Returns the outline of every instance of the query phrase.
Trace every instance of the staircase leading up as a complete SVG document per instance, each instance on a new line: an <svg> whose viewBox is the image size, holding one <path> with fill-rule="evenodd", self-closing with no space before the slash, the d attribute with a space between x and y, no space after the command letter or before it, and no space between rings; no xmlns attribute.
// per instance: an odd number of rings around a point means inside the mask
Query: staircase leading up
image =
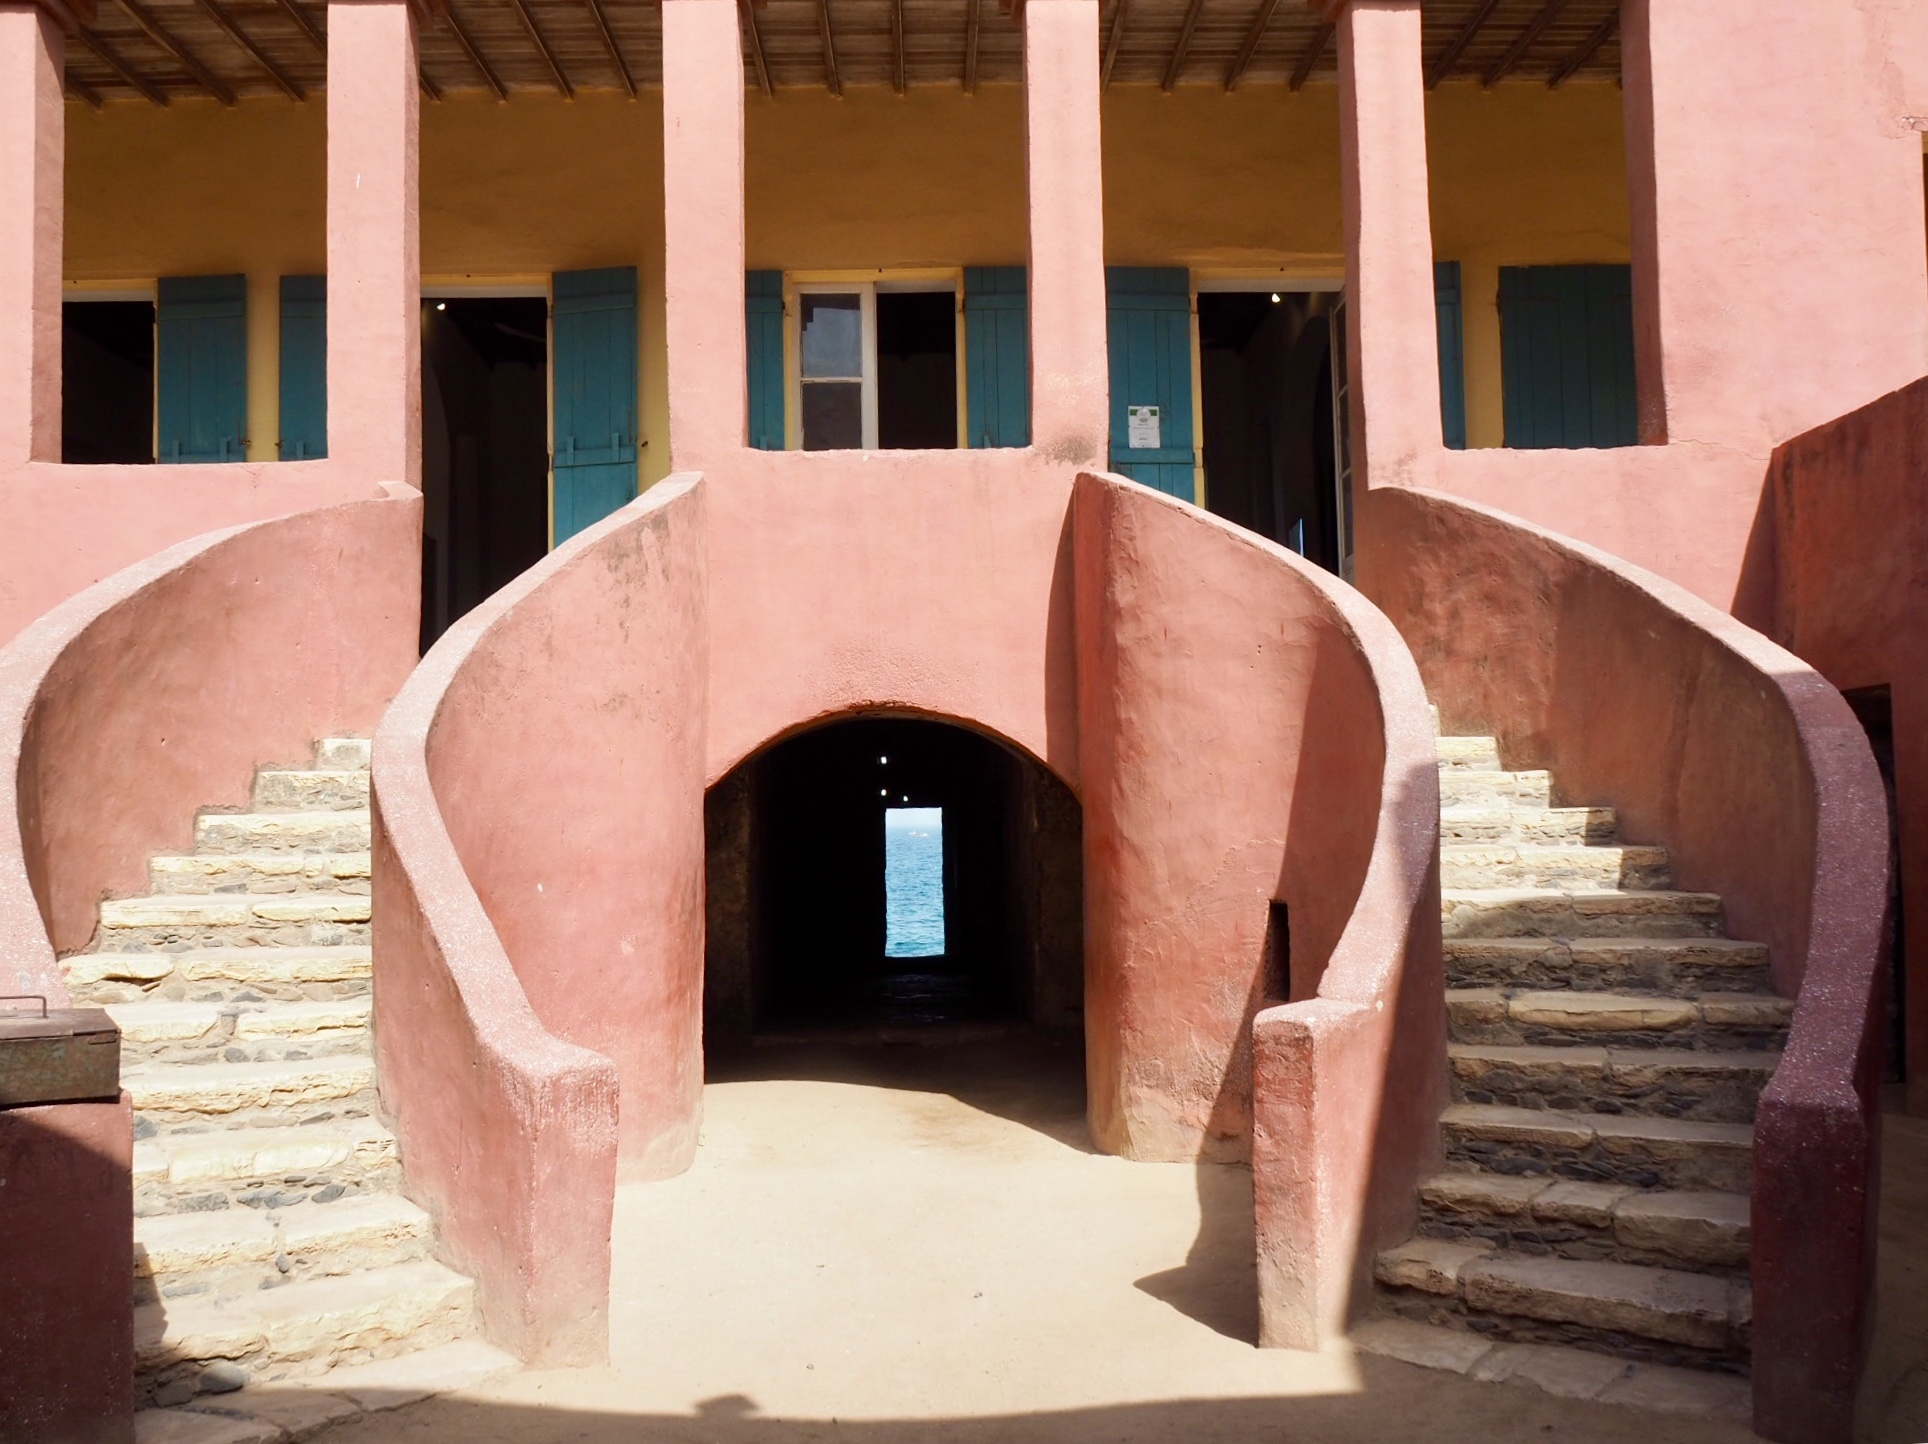
<svg viewBox="0 0 1928 1444"><path fill-rule="evenodd" d="M75 1000L105 1005L123 1032L123 1083L134 1104L136 1350L139 1398L162 1406L452 1344L476 1331L472 1282L435 1261L429 1216L402 1196L395 1138L378 1120L371 1035L369 743L338 738L319 743L312 769L262 769L249 813L204 813L196 820L194 853L152 859L149 895L102 902L94 950L62 961Z"/></svg>
<svg viewBox="0 0 1928 1444"><path fill-rule="evenodd" d="M1378 1323L1360 1331L1404 1355L1435 1353L1446 1365L1501 1378L1535 1358L1540 1371L1588 1380L1587 1394L1624 1384L1641 1369L1679 1391L1680 1367L1739 1377L1749 1366L1749 1184L1754 1104L1776 1065L1792 1006L1770 990L1766 947L1722 937L1719 897L1674 889L1664 849L1620 843L1610 809L1553 806L1548 773L1504 771L1493 738L1441 737L1442 885L1452 1101L1442 1120L1446 1169L1422 1187L1419 1235L1375 1259L1383 1314L1472 1336L1461 1346ZM1744 1403L1744 1380L1701 1397Z"/></svg>

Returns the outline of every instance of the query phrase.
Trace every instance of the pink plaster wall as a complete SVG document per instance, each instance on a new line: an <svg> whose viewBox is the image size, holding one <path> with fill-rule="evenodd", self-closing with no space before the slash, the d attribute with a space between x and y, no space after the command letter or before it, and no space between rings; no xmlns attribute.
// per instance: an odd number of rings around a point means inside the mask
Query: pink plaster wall
<svg viewBox="0 0 1928 1444"><path fill-rule="evenodd" d="M1885 796L1863 733L1837 691L1795 657L1682 589L1598 550L1441 494L1388 487L1363 502L1360 584L1405 636L1448 733L1494 733L1510 766L1550 768L1565 798L1616 807L1627 838L1667 845L1679 887L1722 894L1729 934L1769 944L1776 990L1797 1000L1787 1051L1757 1111L1752 1189L1755 1429L1784 1442L1846 1439L1870 1303L1880 1004L1878 957L1887 883Z"/></svg>
<svg viewBox="0 0 1928 1444"><path fill-rule="evenodd" d="M58 459L60 441L60 401L58 375L64 145L63 38L54 18L35 4L0 3L0 472L32 459Z"/></svg>

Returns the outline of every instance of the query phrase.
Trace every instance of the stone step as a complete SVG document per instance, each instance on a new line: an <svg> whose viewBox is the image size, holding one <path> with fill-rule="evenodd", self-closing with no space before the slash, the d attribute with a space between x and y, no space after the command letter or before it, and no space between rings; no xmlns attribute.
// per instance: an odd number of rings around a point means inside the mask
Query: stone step
<svg viewBox="0 0 1928 1444"><path fill-rule="evenodd" d="M1512 1175L1682 1191L1748 1192L1751 1181L1752 1127L1746 1124L1674 1119L1635 1114L1608 1114L1454 1102L1441 1115L1445 1154L1454 1165Z"/></svg>
<svg viewBox="0 0 1928 1444"><path fill-rule="evenodd" d="M1641 846L1593 846L1584 844L1456 843L1443 844L1441 878L1443 888L1476 890L1502 888L1666 889L1672 883L1666 849Z"/></svg>
<svg viewBox="0 0 1928 1444"><path fill-rule="evenodd" d="M1439 765L1443 769L1462 769L1488 771L1499 771L1501 767L1496 737L1486 736L1441 736L1436 739Z"/></svg>
<svg viewBox="0 0 1928 1444"><path fill-rule="evenodd" d="M1441 836L1443 844L1516 843L1529 845L1612 844L1617 836L1617 816L1612 808L1572 807L1568 808L1459 806L1441 808Z"/></svg>
<svg viewBox="0 0 1928 1444"><path fill-rule="evenodd" d="M367 995L372 973L372 952L366 943L331 947L252 947L199 949L176 952L91 953L75 955L62 961L63 974L76 1000L94 1004L133 1002L145 998L185 1001L321 1000Z"/></svg>
<svg viewBox="0 0 1928 1444"><path fill-rule="evenodd" d="M326 738L317 742L314 761L315 767L320 770L368 770L371 765L372 740L359 738Z"/></svg>
<svg viewBox="0 0 1928 1444"><path fill-rule="evenodd" d="M1781 1047L1792 1012L1792 1002L1771 994L1711 993L1680 997L1577 990L1515 991L1499 988L1454 988L1447 991L1449 1027L1453 1041L1472 1044L1549 1045L1590 1042L1634 1046L1724 1051Z"/></svg>
<svg viewBox="0 0 1928 1444"><path fill-rule="evenodd" d="M1741 1364L1747 1356L1751 1300L1747 1285L1725 1277L1635 1264L1520 1255L1479 1242L1418 1238L1375 1257L1375 1277L1402 1303L1431 1322L1459 1322L1484 1334L1524 1343L1565 1344L1657 1363Z"/></svg>
<svg viewBox="0 0 1928 1444"><path fill-rule="evenodd" d="M1524 887L1516 888L1442 890L1443 931L1447 938L1554 938L1656 936L1711 937L1721 926L1721 903L1718 895L1678 891Z"/></svg>
<svg viewBox="0 0 1928 1444"><path fill-rule="evenodd" d="M1632 1263L1723 1274L1746 1270L1750 1256L1749 1201L1746 1194L1705 1191L1640 1190L1621 1185L1556 1180L1546 1175L1510 1175L1476 1171L1455 1171L1437 1175L1421 1186L1422 1235L1480 1242L1529 1254L1551 1254L1575 1259Z"/></svg>
<svg viewBox="0 0 1928 1444"><path fill-rule="evenodd" d="M1713 937L1495 938L1459 937L1444 941L1448 984L1457 987L1520 986L1529 988L1592 991L1637 991L1688 997L1711 991L1758 995L1771 993L1768 950L1765 945Z"/></svg>
<svg viewBox="0 0 1928 1444"><path fill-rule="evenodd" d="M341 1055L294 1061L146 1064L124 1069L121 1082L131 1096L137 1119L161 1134L204 1125L213 1120L237 1126L293 1126L312 1118L370 1117L375 1109L374 1063L367 1055Z"/></svg>
<svg viewBox="0 0 1928 1444"><path fill-rule="evenodd" d="M1781 1055L1771 1050L1705 1051L1651 1048L1610 1048L1582 1045L1554 1047L1450 1043L1448 1049L1454 1096L1465 1102L1563 1111L1587 1108L1711 1122L1750 1122L1759 1096Z"/></svg>
<svg viewBox="0 0 1928 1444"><path fill-rule="evenodd" d="M338 892L293 892L280 894L216 894L151 896L104 901L100 906L99 951L175 950L210 947L333 946L366 941L370 909L369 895Z"/></svg>
<svg viewBox="0 0 1928 1444"><path fill-rule="evenodd" d="M305 1058L369 1049L370 997L364 996L330 1000L291 1002L142 1002L105 1005L122 1032L123 1062L239 1062Z"/></svg>
<svg viewBox="0 0 1928 1444"><path fill-rule="evenodd" d="M147 1397L219 1359L239 1366L255 1384L320 1372L334 1363L384 1357L450 1342L472 1329L474 1313L473 1283L432 1260L418 1260L344 1276L307 1279L278 1287L146 1304L135 1310L136 1385Z"/></svg>
<svg viewBox="0 0 1928 1444"><path fill-rule="evenodd" d="M136 1213L143 1216L171 1212L216 1212L241 1207L286 1207L301 1200L327 1204L338 1198L399 1187L400 1176L395 1138L374 1118L337 1118L290 1127L246 1128L217 1125L205 1131L177 1132L147 1137L134 1145L133 1170Z"/></svg>
<svg viewBox="0 0 1928 1444"><path fill-rule="evenodd" d="M262 769L256 774L251 807L258 812L332 810L366 810L370 804L370 773L364 769Z"/></svg>
<svg viewBox="0 0 1928 1444"><path fill-rule="evenodd" d="M425 1257L433 1234L427 1213L398 1194L380 1193L279 1209L236 1209L143 1216L134 1221L135 1276L144 1301L277 1287L289 1282L387 1266Z"/></svg>
<svg viewBox="0 0 1928 1444"><path fill-rule="evenodd" d="M302 853L287 851L265 851L156 856L149 861L150 890L160 895L247 894L281 895L299 892L332 891L367 894L372 886L370 852Z"/></svg>
<svg viewBox="0 0 1928 1444"><path fill-rule="evenodd" d="M1491 771L1468 768L1441 767L1439 781L1442 807L1547 807L1551 805L1550 776L1546 771Z"/></svg>
<svg viewBox="0 0 1928 1444"><path fill-rule="evenodd" d="M366 852L371 846L371 814L366 808L316 811L203 813L196 818L194 846L199 854L275 852L343 853Z"/></svg>

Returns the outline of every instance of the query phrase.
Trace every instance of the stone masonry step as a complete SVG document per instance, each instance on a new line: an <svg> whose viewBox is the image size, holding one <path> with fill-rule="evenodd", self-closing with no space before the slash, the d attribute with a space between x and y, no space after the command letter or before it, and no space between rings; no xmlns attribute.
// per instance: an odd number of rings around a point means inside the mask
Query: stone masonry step
<svg viewBox="0 0 1928 1444"><path fill-rule="evenodd" d="M274 1128L238 1128L219 1124L203 1131L150 1134L134 1145L133 1170L136 1215L176 1212L219 1212L240 1207L285 1207L301 1199L327 1204L340 1197L399 1187L400 1174L394 1135L372 1118L336 1118L302 1125Z"/></svg>
<svg viewBox="0 0 1928 1444"><path fill-rule="evenodd" d="M1555 939L1543 937L1507 938L1457 937L1444 942L1448 984L1457 987L1515 986L1546 990L1649 992L1687 998L1710 991L1760 995L1771 992L1766 945L1719 938L1625 937Z"/></svg>
<svg viewBox="0 0 1928 1444"><path fill-rule="evenodd" d="M1451 1043L1448 1049L1454 1097L1467 1102L1552 1110L1593 1110L1715 1122L1751 1122L1758 1097L1780 1060L1780 1053L1768 1050L1710 1051L1649 1048L1610 1048L1582 1045L1558 1047Z"/></svg>
<svg viewBox="0 0 1928 1444"><path fill-rule="evenodd" d="M334 810L365 810L370 806L369 771L363 770L327 769L263 769L256 774L252 804L256 812Z"/></svg>
<svg viewBox="0 0 1928 1444"><path fill-rule="evenodd" d="M307 1121L372 1115L375 1107L374 1062L367 1056L343 1055L293 1061L137 1065L123 1070L122 1083L131 1096L138 1120L165 1134L204 1125L212 1119L246 1126L293 1126Z"/></svg>
<svg viewBox="0 0 1928 1444"><path fill-rule="evenodd" d="M242 1366L257 1383L318 1372L336 1363L358 1362L451 1342L473 1326L473 1283L432 1260L418 1260L345 1276L309 1279L269 1289L149 1303L135 1310L135 1351L140 1384L150 1391L219 1358Z"/></svg>
<svg viewBox="0 0 1928 1444"><path fill-rule="evenodd" d="M331 853L299 853L288 851L266 851L158 856L149 861L150 890L160 895L243 894L280 894L329 891L367 894L371 887L371 860L368 851Z"/></svg>
<svg viewBox="0 0 1928 1444"><path fill-rule="evenodd" d="M367 995L333 1000L292 1002L142 1002L107 1005L107 1011L121 1029L123 1062L240 1062L306 1058L369 1050L370 999Z"/></svg>
<svg viewBox="0 0 1928 1444"><path fill-rule="evenodd" d="M322 1204L307 1203L283 1209L238 1209L179 1213L137 1218L134 1230L136 1280L146 1301L271 1288L290 1282L394 1265L425 1257L433 1232L426 1212L397 1194L369 1194Z"/></svg>
<svg viewBox="0 0 1928 1444"><path fill-rule="evenodd" d="M1718 895L1680 891L1524 887L1518 888L1442 890L1442 925L1447 938L1599 937L1712 936L1719 931L1722 907Z"/></svg>
<svg viewBox="0 0 1928 1444"><path fill-rule="evenodd" d="M1547 807L1551 805L1549 774L1542 770L1517 772L1480 770L1472 768L1441 767L1439 781L1442 807Z"/></svg>
<svg viewBox="0 0 1928 1444"><path fill-rule="evenodd" d="M1472 844L1515 843L1528 845L1611 844L1617 839L1617 816L1612 808L1573 808L1457 806L1441 808L1441 836L1443 844Z"/></svg>
<svg viewBox="0 0 1928 1444"><path fill-rule="evenodd" d="M1399 1311L1437 1323L1455 1323L1518 1342L1573 1345L1658 1363L1742 1364L1747 1354L1751 1299L1745 1284L1729 1278L1633 1264L1524 1256L1483 1243L1420 1238L1377 1255L1374 1276L1391 1290Z"/></svg>
<svg viewBox="0 0 1928 1444"><path fill-rule="evenodd" d="M1441 768L1499 771L1501 767L1497 740L1490 736L1441 736L1436 739L1438 761Z"/></svg>
<svg viewBox="0 0 1928 1444"><path fill-rule="evenodd" d="M1598 846L1570 844L1493 843L1447 843L1442 846L1442 887L1457 889L1528 888L1663 889L1670 886L1671 876L1665 849L1640 846Z"/></svg>
<svg viewBox="0 0 1928 1444"><path fill-rule="evenodd" d="M280 894L218 894L150 896L105 901L100 905L99 951L170 950L207 947L332 946L366 941L370 909L369 895L334 892L295 892Z"/></svg>
<svg viewBox="0 0 1928 1444"><path fill-rule="evenodd" d="M322 1000L366 995L372 974L372 953L367 944L328 947L251 947L196 949L174 952L106 952L75 955L61 961L65 978L76 999L93 1004L131 1002L146 998L174 1001Z"/></svg>
<svg viewBox="0 0 1928 1444"><path fill-rule="evenodd" d="M196 818L194 845L199 854L278 852L344 853L365 852L371 847L371 815L365 808L313 811L220 813L206 812Z"/></svg>
<svg viewBox="0 0 1928 1444"><path fill-rule="evenodd" d="M1746 1194L1633 1189L1624 1185L1555 1180L1547 1176L1518 1176L1472 1171L1454 1171L1437 1175L1421 1186L1422 1235L1482 1242L1522 1253L1659 1266L1711 1273L1745 1272L1750 1257L1749 1202Z"/></svg>
<svg viewBox="0 0 1928 1444"><path fill-rule="evenodd" d="M334 770L368 770L371 764L372 740L358 738L327 738L317 743L314 761L316 768Z"/></svg>
<svg viewBox="0 0 1928 1444"><path fill-rule="evenodd" d="M1550 1045L1585 1043L1724 1051L1781 1047L1793 1009L1790 1001L1771 994L1716 992L1680 997L1564 989L1540 991L1493 988L1453 988L1446 993L1452 1041L1471 1044Z"/></svg>
<svg viewBox="0 0 1928 1444"><path fill-rule="evenodd" d="M1747 1193L1751 1182L1752 1126L1646 1116L1454 1103L1441 1116L1445 1154L1451 1165L1503 1174L1622 1185L1636 1188Z"/></svg>

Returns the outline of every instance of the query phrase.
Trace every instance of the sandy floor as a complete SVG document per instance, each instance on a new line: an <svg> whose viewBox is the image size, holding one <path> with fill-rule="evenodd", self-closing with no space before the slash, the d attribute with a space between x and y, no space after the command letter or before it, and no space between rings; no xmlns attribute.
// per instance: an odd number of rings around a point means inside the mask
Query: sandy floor
<svg viewBox="0 0 1928 1444"><path fill-rule="evenodd" d="M1069 1049L979 1043L965 1048L759 1049L755 1075L710 1085L700 1160L680 1179L625 1189L618 1199L611 1367L518 1375L329 1434L331 1444L400 1439L424 1444L849 1441L1311 1441L1708 1441L1750 1440L1739 1426L1553 1399L1531 1388L1480 1384L1378 1358L1257 1351L1248 1176L1241 1169L1133 1164L1093 1154L1083 1140L1078 1063ZM1918 1249L1884 1279L1891 1315L1869 1383L1866 1439L1928 1439L1928 1311L1920 1284L1928 1268ZM1908 1165L1890 1196L1887 1243L1928 1240L1928 1129L1905 1121L1889 1160Z"/></svg>

